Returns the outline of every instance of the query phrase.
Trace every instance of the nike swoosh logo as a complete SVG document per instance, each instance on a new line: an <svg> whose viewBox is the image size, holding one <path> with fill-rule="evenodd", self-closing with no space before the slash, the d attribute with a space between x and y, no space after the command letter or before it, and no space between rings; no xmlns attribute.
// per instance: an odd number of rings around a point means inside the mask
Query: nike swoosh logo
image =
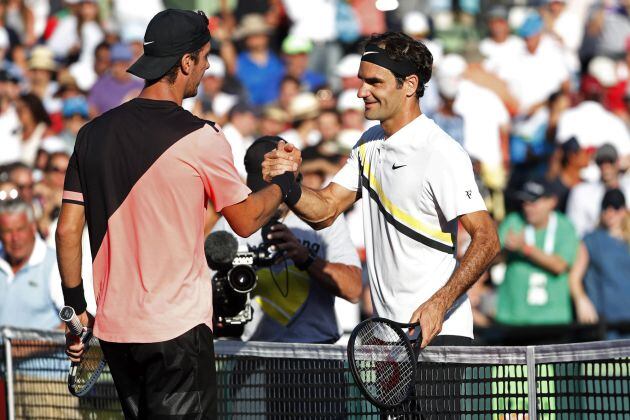
<svg viewBox="0 0 630 420"><path fill-rule="evenodd" d="M375 54L379 52L376 51L368 51L364 52L362 56L365 56L371 54Z"/></svg>
<svg viewBox="0 0 630 420"><path fill-rule="evenodd" d="M407 166L406 164L404 165L402 165L396 166L395 162L392 166L392 170L394 170Z"/></svg>
<svg viewBox="0 0 630 420"><path fill-rule="evenodd" d="M155 42L156 41L151 41L147 42L144 42L143 45L146 45L144 46L151 44Z"/></svg>

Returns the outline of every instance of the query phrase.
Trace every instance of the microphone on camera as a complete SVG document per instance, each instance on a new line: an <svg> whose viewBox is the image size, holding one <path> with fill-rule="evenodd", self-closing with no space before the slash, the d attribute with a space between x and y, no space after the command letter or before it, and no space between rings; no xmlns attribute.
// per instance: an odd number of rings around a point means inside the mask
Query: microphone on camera
<svg viewBox="0 0 630 420"><path fill-rule="evenodd" d="M238 242L235 236L228 232L224 231L217 231L212 233L205 239L204 249L207 262L210 268L216 271L222 267L232 263L238 252Z"/></svg>

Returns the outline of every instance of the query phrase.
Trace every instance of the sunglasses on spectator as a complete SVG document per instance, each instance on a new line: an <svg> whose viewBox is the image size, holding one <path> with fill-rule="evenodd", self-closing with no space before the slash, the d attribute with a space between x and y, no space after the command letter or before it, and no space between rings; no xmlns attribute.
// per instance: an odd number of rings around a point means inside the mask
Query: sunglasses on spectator
<svg viewBox="0 0 630 420"><path fill-rule="evenodd" d="M66 168L64 167L52 166L47 169L47 173L48 172L65 173L66 172Z"/></svg>

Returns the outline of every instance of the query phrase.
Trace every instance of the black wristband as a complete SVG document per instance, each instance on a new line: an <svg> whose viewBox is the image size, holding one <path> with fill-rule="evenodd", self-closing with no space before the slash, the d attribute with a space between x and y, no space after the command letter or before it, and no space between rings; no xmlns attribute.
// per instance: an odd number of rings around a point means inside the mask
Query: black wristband
<svg viewBox="0 0 630 420"><path fill-rule="evenodd" d="M300 183L296 182L295 178L293 174L294 173L286 172L271 179L271 183L279 186L281 190L282 194L283 201L290 207L294 206L299 200L301 196L302 192Z"/></svg>
<svg viewBox="0 0 630 420"><path fill-rule="evenodd" d="M305 271L314 263L315 259L315 258L309 251L307 259L301 264L295 263L296 268L301 269L299 270Z"/></svg>
<svg viewBox="0 0 630 420"><path fill-rule="evenodd" d="M87 303L84 294L83 283L79 284L81 285L71 288L66 288L62 283L62 290L64 298L65 305L72 307L77 315L83 313L87 307Z"/></svg>

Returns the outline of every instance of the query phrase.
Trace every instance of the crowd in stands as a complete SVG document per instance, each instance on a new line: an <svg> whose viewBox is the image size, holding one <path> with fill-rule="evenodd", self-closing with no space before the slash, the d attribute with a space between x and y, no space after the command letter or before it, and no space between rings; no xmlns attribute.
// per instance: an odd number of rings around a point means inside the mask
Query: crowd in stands
<svg viewBox="0 0 630 420"><path fill-rule="evenodd" d="M195 97L186 99L183 106L193 114L219 124L232 148L236 169L245 178L244 156L249 146L260 136L280 136L302 149L304 175L314 187L324 186L339 169L364 130L377 122L364 119L362 99L358 98L361 41L373 32L400 31L426 44L433 55L433 75L420 101L422 110L470 154L480 190L499 231L504 254L470 291L477 327L588 324L622 325L609 330L607 338L629 337L623 323L630 323L630 147L630 0L520 0L513 2L466 0L177 0L5 0L0 2L0 323L33 328L59 328L55 313L62 301L54 250L54 233L61 203L64 179L77 134L83 124L139 94L144 82L125 71L142 54L146 24L154 14L167 7L203 10L209 17L212 36L210 63ZM365 287L359 305L338 301L339 321L346 331L371 313L367 273L363 273ZM362 219L357 206L345 216L356 251L364 259ZM85 284L91 285L89 240L84 234L83 270ZM458 253L466 251L466 232L460 228ZM26 308L28 316L14 317L16 307ZM208 233L217 218L208 214Z"/></svg>

